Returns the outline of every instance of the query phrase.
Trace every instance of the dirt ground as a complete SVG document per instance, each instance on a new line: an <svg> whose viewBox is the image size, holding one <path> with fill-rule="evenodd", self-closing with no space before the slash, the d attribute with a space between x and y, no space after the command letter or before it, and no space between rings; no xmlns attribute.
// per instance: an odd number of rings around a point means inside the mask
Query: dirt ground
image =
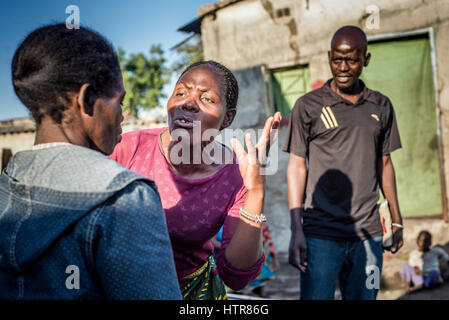
<svg viewBox="0 0 449 320"><path fill-rule="evenodd" d="M400 274L403 264L407 262L410 251L416 247L415 243L416 233L423 227L427 226L422 220L409 220L405 224L408 233L404 235L405 243L403 248L395 255L385 252L382 273L381 288L378 295L378 300L449 300L449 268L447 264L441 263L441 273L445 279L445 283L436 289L430 290L424 290L410 294L406 293L404 284L402 282ZM299 282L299 271L288 264L288 258L286 253L279 253L279 260L281 265L280 270L275 272L276 278L267 282L264 290L270 299L287 300L294 300L299 299L300 295ZM434 245L439 245L449 253L449 242L446 243L448 235L446 229L449 227L445 223L440 231L435 230ZM341 299L339 290L337 288L335 296L336 299ZM253 293L245 292L249 296L257 297Z"/></svg>
<svg viewBox="0 0 449 320"><path fill-rule="evenodd" d="M441 274L445 280L445 283L436 289L428 290L424 290L410 294L405 293L405 287L401 280L400 273L403 264L407 262L408 258L407 252L400 252L396 257L391 254L384 254L384 264L382 274L382 278L381 289L379 293L378 299L383 300L391 300L395 299L404 300L449 300L449 268L447 264L443 262L440 263ZM442 245L438 245L449 253L449 243Z"/></svg>
<svg viewBox="0 0 449 320"><path fill-rule="evenodd" d="M427 230L432 234L432 246L440 246L449 254L449 224L442 221L442 219L414 219L404 219L404 247L395 255L385 252L384 257L382 276L381 289L378 296L379 300L391 300L395 299L406 300L449 300L449 268L447 264L441 261L440 266L440 270L445 282L441 287L431 290L425 290L409 294L405 293L405 287L401 279L400 274L403 264L407 262L411 251L417 248L416 239L420 231Z"/></svg>
<svg viewBox="0 0 449 320"><path fill-rule="evenodd" d="M386 276L392 276L394 280L383 281L378 296L378 300L449 300L449 282L447 281L441 286L432 290L424 290L410 294L405 293L405 288L400 279L400 269L405 261L401 259L391 259L384 262L384 273L383 278ZM276 271L276 278L266 283L265 290L270 299L283 300L296 300L300 298L299 279L299 271L292 267L287 262L287 257L284 253L279 255L281 266L280 270ZM338 300L342 298L337 288L334 298ZM245 292L246 296L257 297L254 293ZM384 283L387 282L388 286Z"/></svg>

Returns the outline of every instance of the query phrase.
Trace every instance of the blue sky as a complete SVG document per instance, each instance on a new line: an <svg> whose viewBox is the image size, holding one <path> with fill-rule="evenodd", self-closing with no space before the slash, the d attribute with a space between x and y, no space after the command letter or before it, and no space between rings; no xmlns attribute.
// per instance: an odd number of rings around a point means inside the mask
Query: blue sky
<svg viewBox="0 0 449 320"><path fill-rule="evenodd" d="M13 0L3 4L0 13L0 121L15 118L28 116L28 112L15 95L11 82L11 75L10 64L15 50L26 35L38 27L47 24L57 22L64 22L69 15L65 13L68 5L77 5L80 10L80 19L81 25L85 25L99 32L109 39L117 47L122 47L127 53L136 52L142 52L147 53L152 44L161 44L166 54L166 58L171 62L177 57L173 52L169 52L170 48L188 36L175 30L196 18L196 14L199 7L206 4L217 2L216 0L100 0L41 0L37 1L23 0ZM173 86L168 85L167 91Z"/></svg>

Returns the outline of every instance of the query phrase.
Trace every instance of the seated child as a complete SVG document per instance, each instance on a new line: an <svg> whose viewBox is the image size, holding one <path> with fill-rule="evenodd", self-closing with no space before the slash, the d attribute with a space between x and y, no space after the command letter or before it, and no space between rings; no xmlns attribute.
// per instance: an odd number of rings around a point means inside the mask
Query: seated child
<svg viewBox="0 0 449 320"><path fill-rule="evenodd" d="M421 231L418 236L417 241L419 250L415 250L411 252L408 264L404 264L401 276L405 283L408 292L412 292L424 288L435 288L441 281L439 265L439 258L441 258L447 262L449 262L449 256L443 249L436 247L431 248L432 241L431 234L427 231Z"/></svg>

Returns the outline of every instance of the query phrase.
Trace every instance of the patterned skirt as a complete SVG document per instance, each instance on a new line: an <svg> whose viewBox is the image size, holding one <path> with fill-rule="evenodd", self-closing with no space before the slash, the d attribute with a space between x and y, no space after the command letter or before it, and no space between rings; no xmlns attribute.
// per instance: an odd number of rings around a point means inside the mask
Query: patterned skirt
<svg viewBox="0 0 449 320"><path fill-rule="evenodd" d="M214 258L210 256L207 262L194 272L186 276L181 279L181 290L184 300L223 300L227 299L225 286L222 280L220 279Z"/></svg>

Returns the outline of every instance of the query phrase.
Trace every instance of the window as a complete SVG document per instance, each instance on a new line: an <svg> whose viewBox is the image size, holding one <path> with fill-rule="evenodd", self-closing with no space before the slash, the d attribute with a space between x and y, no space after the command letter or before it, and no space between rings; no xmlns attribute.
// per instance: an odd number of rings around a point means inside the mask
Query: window
<svg viewBox="0 0 449 320"><path fill-rule="evenodd" d="M276 110L281 112L282 117L288 117L297 99L299 98L311 90L309 80L309 71L307 66L281 70L272 72L272 81L273 97Z"/></svg>
<svg viewBox="0 0 449 320"><path fill-rule="evenodd" d="M286 8L281 8L276 10L276 17L279 18L286 17L290 16L290 8L288 7L284 7Z"/></svg>

